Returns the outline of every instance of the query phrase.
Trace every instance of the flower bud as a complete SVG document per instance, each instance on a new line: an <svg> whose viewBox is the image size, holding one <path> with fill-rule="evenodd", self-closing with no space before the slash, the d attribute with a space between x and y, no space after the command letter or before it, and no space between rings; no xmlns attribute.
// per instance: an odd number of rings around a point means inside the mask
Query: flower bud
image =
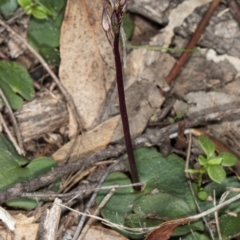
<svg viewBox="0 0 240 240"><path fill-rule="evenodd" d="M106 4L105 0L104 2L103 0L103 6L102 21L102 26L105 32L107 32L111 30L111 21L107 11Z"/></svg>
<svg viewBox="0 0 240 240"><path fill-rule="evenodd" d="M120 30L120 26L119 21L117 14L118 13L114 10L112 14L111 19L112 30L114 34L118 34Z"/></svg>

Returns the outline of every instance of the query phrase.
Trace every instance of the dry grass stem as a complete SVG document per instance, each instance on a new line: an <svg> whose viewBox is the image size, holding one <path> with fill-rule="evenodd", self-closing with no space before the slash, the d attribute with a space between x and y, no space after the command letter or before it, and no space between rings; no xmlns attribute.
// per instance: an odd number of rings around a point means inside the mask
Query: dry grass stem
<svg viewBox="0 0 240 240"><path fill-rule="evenodd" d="M8 135L10 139L14 145L16 148L17 152L21 155L25 155L24 146L23 148L23 143L20 132L16 119L10 106L1 88L0 91L0 95L4 103L8 110L10 118L12 122L15 132L17 138L18 144L16 142L13 137L11 139L10 136L11 135ZM7 126L5 126L5 131L7 128ZM4 125L4 122L3 123Z"/></svg>
<svg viewBox="0 0 240 240"><path fill-rule="evenodd" d="M93 214L94 216L98 216L101 210L106 204L110 199L112 197L116 190L115 188L112 188L108 193L103 199ZM82 240L87 232L87 231L92 224L93 224L95 219L91 218L90 218L83 229L82 233L81 234L78 239L78 240Z"/></svg>

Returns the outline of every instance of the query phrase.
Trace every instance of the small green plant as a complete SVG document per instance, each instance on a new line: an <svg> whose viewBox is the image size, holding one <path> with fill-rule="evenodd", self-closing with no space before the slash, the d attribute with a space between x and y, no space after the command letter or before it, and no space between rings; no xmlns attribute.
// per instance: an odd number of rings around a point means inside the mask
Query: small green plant
<svg viewBox="0 0 240 240"><path fill-rule="evenodd" d="M198 197L201 200L205 200L208 196L207 192L203 191L202 185L203 175L206 172L213 181L220 184L221 183L226 179L226 173L224 169L224 167L229 167L235 165L237 161L237 157L231 153L227 152L223 152L216 156L215 153L215 147L212 141L208 138L204 136L199 136L198 141L200 146L204 152L206 156L200 155L199 154L198 161L201 167L200 169L188 169L185 171L192 173L198 173L198 183L197 187Z"/></svg>
<svg viewBox="0 0 240 240"><path fill-rule="evenodd" d="M30 15L32 14L35 18L40 19L46 19L48 15L55 17L55 15L53 11L52 11L42 3L40 1L36 0L18 0L18 4L23 8L26 14Z"/></svg>

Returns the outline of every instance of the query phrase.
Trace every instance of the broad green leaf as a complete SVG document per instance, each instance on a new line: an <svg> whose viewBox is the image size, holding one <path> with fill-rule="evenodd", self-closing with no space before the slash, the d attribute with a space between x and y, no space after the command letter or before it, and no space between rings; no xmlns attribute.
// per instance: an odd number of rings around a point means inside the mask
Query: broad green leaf
<svg viewBox="0 0 240 240"><path fill-rule="evenodd" d="M186 181L185 172L185 161L181 158L174 154L171 154L164 158L156 149L144 148L139 148L134 151L134 153L136 160L137 169L139 176L141 182L146 184L145 190L150 191L156 188L160 191L162 191L177 195L178 196L183 196L188 203L192 208L195 212L196 209L189 187Z"/></svg>
<svg viewBox="0 0 240 240"><path fill-rule="evenodd" d="M186 217L190 216L194 214L194 212L188 204L183 198L167 193L161 192L159 193L153 194L149 194L141 197L135 201L133 206L133 210L135 213L147 216L151 216L156 219L169 220Z"/></svg>
<svg viewBox="0 0 240 240"><path fill-rule="evenodd" d="M135 201L133 207L133 211L137 214L141 216L145 216L145 220L144 218L141 223L139 218L139 223L137 227L143 226L147 219L163 220L165 221L189 216L194 215L195 212L182 197L173 195L168 193L160 192L160 193L144 195ZM204 228L202 221L194 224L196 225L189 224L189 226L180 227L174 232L173 236L179 236L188 233L192 230L198 230L202 231ZM159 221L158 221L152 226L156 226Z"/></svg>
<svg viewBox="0 0 240 240"><path fill-rule="evenodd" d="M39 2L46 7L49 11L54 12L55 12L56 15L62 11L63 11L67 2L67 0L50 0L52 1L46 0L43 0L39 1Z"/></svg>
<svg viewBox="0 0 240 240"><path fill-rule="evenodd" d="M0 152L4 152L8 153L11 157L11 159L12 159L18 164L16 165L22 166L27 164L28 162L25 158L19 155L18 154L14 147L12 145L5 137L3 134L0 134ZM1 172L1 167L0 170ZM1 154L0 156L1 158Z"/></svg>
<svg viewBox="0 0 240 240"><path fill-rule="evenodd" d="M60 63L60 55L58 49L47 46L42 46L40 50L39 49L39 53L43 56L44 56L45 60L50 64L55 65L59 65Z"/></svg>
<svg viewBox="0 0 240 240"><path fill-rule="evenodd" d="M115 193L114 194L104 207L101 212L101 213L105 219L109 220L111 222L118 224L124 224L125 217L126 215L131 213L132 211L132 206L135 200L145 193L138 192L140 193L136 192L135 191L132 187L129 187L125 188L117 188ZM104 186L109 186L119 184L117 185L122 185L131 184L131 181L125 174L121 173L113 173L108 176L103 185ZM110 191L108 190L100 190L95 201L99 204L107 193ZM138 239L138 235L131 233L126 232L128 231L120 231L120 232L126 236L136 239ZM141 239L142 238L142 234L141 233L140 238ZM119 231L117 228L116 230Z"/></svg>
<svg viewBox="0 0 240 240"><path fill-rule="evenodd" d="M214 181L218 183L222 183L226 178L226 173L222 166L218 165L210 165L209 167L208 165L207 172L210 178Z"/></svg>
<svg viewBox="0 0 240 240"><path fill-rule="evenodd" d="M30 6L32 4L32 0L18 0L18 4L22 7Z"/></svg>
<svg viewBox="0 0 240 240"><path fill-rule="evenodd" d="M13 62L4 61L0 61L0 87L3 91L10 105L13 109L19 109L22 107L23 101L19 96L19 95L23 97L24 99L28 100L32 100L34 97L35 93L32 80L26 69L21 65L17 63Z"/></svg>
<svg viewBox="0 0 240 240"><path fill-rule="evenodd" d="M38 157L40 158L36 158L31 161L30 164L28 164L26 168L29 170L29 178L31 178L31 179L41 175L51 170L57 166L56 162L52 159L48 157Z"/></svg>
<svg viewBox="0 0 240 240"><path fill-rule="evenodd" d="M204 136L199 136L198 139L198 141L202 149L206 155L208 160L209 159L213 156L213 155L215 151L215 148L213 142L211 140Z"/></svg>
<svg viewBox="0 0 240 240"><path fill-rule="evenodd" d="M207 160L204 156L200 155L199 154L198 160L200 165L205 166L207 164Z"/></svg>
<svg viewBox="0 0 240 240"><path fill-rule="evenodd" d="M36 177L49 171L53 168L57 166L57 165L53 159L45 157L39 158L33 160L29 163L27 159L17 154L17 153L13 147L1 133L0 136L0 191L8 188L12 186L17 183L26 182Z"/></svg>
<svg viewBox="0 0 240 240"><path fill-rule="evenodd" d="M28 40L35 49L39 51L39 49L43 46L48 46L54 48L58 47L59 45L60 29L63 16L63 14L56 19L55 20L51 18L44 19L40 19L32 18L29 23L28 34Z"/></svg>
<svg viewBox="0 0 240 240"><path fill-rule="evenodd" d="M13 12L17 10L18 6L17 0L1 0L0 3L0 9L1 13L4 18L5 19L9 19L13 13Z"/></svg>
<svg viewBox="0 0 240 240"><path fill-rule="evenodd" d="M168 200L171 201L178 199L180 203L179 205L181 209L179 210L191 215L192 214L196 213L196 207L191 193L187 184L184 171L185 161L174 154L171 154L165 158L158 152L154 149L144 148L139 148L134 151L140 181L145 184L144 191L136 194L132 187L127 190L120 190L124 192L116 192L107 204L102 210L102 214L104 218L118 224L124 224L128 216L134 213L132 207L135 204L136 200L143 196L154 196L153 192L162 193L169 196ZM104 185L127 184L131 182L125 174L118 173L117 175L110 174ZM147 199L148 205L152 205L153 211L158 212L159 206L163 204L160 197L160 204L152 204L152 199ZM126 236L135 239L139 239L142 235L138 235L121 231ZM177 218L179 214L174 209L167 218ZM102 198L103 198L107 191L101 191L100 200L97 199L98 204ZM189 228L185 228L184 233L189 232ZM143 221L139 223L143 225L145 221L143 215ZM165 203L169 203L168 201L164 201ZM178 208L177 204L175 208ZM167 211L165 211L166 215Z"/></svg>
<svg viewBox="0 0 240 240"><path fill-rule="evenodd" d="M220 165L222 162L222 157L220 156L219 156L209 159L207 163L210 165Z"/></svg>
<svg viewBox="0 0 240 240"><path fill-rule="evenodd" d="M203 234L201 234L197 232L193 232L189 234L188 235L181 238L183 240L210 240L210 238Z"/></svg>
<svg viewBox="0 0 240 240"><path fill-rule="evenodd" d="M47 17L47 11L44 7L40 6L37 6L32 8L32 13L35 18L40 19L46 19Z"/></svg>
<svg viewBox="0 0 240 240"><path fill-rule="evenodd" d="M49 64L58 65L60 61L59 60L59 53L55 51L59 46L60 31L62 22L64 15L64 9L66 4L66 0L44 0L40 2L44 6L52 13L56 17L52 18L50 17L46 19L42 19L32 18L29 23L28 32L28 40L33 47L38 51Z"/></svg>
<svg viewBox="0 0 240 240"><path fill-rule="evenodd" d="M19 109L22 108L23 103L23 99L17 95L15 93L11 88L7 82L1 81L1 76L0 79L0 87L4 93L5 97L6 95L6 100L7 98L9 105L10 103L11 108L15 109Z"/></svg>
<svg viewBox="0 0 240 240"><path fill-rule="evenodd" d="M239 229L240 223L240 214L237 214L237 216L231 216L226 214L221 217L220 218L220 222L219 220L220 225L221 233L223 237L224 240L231 239L240 235L240 227ZM217 232L216 235L217 237Z"/></svg>
<svg viewBox="0 0 240 240"><path fill-rule="evenodd" d="M224 166L233 166L237 163L237 159L238 160L236 156L231 153L227 152L223 152L218 155L221 157L222 157L222 163L220 163Z"/></svg>
<svg viewBox="0 0 240 240"><path fill-rule="evenodd" d="M16 163L12 157L11 153L7 153L6 151L0 151L0 170L1 168L0 175L0 190L3 190L8 188L19 182L23 182L25 181L27 176L28 176L28 171L26 168L22 168Z"/></svg>

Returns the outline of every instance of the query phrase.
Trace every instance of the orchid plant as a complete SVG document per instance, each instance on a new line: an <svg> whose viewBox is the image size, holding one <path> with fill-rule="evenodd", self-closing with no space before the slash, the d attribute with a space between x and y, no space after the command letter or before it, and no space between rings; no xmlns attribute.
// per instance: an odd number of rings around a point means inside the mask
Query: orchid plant
<svg viewBox="0 0 240 240"><path fill-rule="evenodd" d="M111 6L113 10L110 16L108 13L106 0L104 0L103 3L102 26L106 34L107 38L109 42L112 47L115 60L116 72L117 83L119 99L119 105L123 128L126 147L127 152L132 176L133 183L139 182L139 179L136 167L135 158L133 153L133 149L132 144L130 133L127 110L126 106L124 88L123 78L122 67L121 59L119 49L120 31L124 15L126 11L128 2L127 0L122 1L120 0L115 0L111 1ZM139 186L134 188L137 190L141 190Z"/></svg>

